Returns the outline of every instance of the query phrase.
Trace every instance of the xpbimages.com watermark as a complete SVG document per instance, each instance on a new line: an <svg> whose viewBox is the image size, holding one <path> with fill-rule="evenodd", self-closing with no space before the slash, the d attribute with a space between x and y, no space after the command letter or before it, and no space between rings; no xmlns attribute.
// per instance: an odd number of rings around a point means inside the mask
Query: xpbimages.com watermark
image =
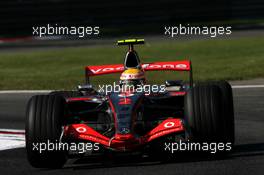
<svg viewBox="0 0 264 175"><path fill-rule="evenodd" d="M200 143L192 142L186 141L188 142L182 142L181 140L178 142L173 143L169 142L165 142L164 145L164 150L169 152L173 154L174 152L183 151L200 151L209 152L212 154L223 151L231 151L232 149L232 143L220 143L222 142L216 143L210 143L204 142Z"/></svg>
<svg viewBox="0 0 264 175"><path fill-rule="evenodd" d="M144 85L146 84L140 85L142 84L134 85L125 85L119 86L121 85L114 82L113 84L103 85L98 85L98 92L107 94L113 92L128 92L145 93L146 95L150 95L152 93L162 93L166 91L166 86L164 85Z"/></svg>
<svg viewBox="0 0 264 175"><path fill-rule="evenodd" d="M33 26L32 29L32 35L35 36L41 37L48 36L53 36L64 35L62 36L68 35L72 35L81 38L88 36L95 35L99 35L100 33L100 27L98 26L69 26L60 26L57 24L53 25L49 24L42 26Z"/></svg>
<svg viewBox="0 0 264 175"><path fill-rule="evenodd" d="M37 151L40 153L42 153L46 151L72 151L80 153L84 153L87 151L99 151L100 147L99 148L99 143L89 143L83 142L77 143L71 142L73 143L54 142L47 140L47 142L35 143L32 144L33 148L32 149L33 151Z"/></svg>
<svg viewBox="0 0 264 175"><path fill-rule="evenodd" d="M164 35L168 36L172 38L182 35L201 35L208 36L212 38L214 38L223 35L228 35L232 34L232 27L230 26L209 26L211 27L205 26L191 26L190 24L184 25L180 24L177 26L165 26L164 29Z"/></svg>

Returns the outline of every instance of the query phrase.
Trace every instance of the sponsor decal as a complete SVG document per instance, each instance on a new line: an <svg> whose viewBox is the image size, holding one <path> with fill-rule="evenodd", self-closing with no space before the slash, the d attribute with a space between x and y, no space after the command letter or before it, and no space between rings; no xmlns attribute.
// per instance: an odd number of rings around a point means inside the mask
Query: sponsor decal
<svg viewBox="0 0 264 175"><path fill-rule="evenodd" d="M134 95L134 94L129 91L127 92L123 92L117 95L120 97L130 97Z"/></svg>
<svg viewBox="0 0 264 175"><path fill-rule="evenodd" d="M124 70L124 67L115 67L117 68L111 67L113 68L105 68L93 69L89 69L95 74L102 72L116 71L120 71Z"/></svg>
<svg viewBox="0 0 264 175"><path fill-rule="evenodd" d="M167 70L165 69L171 70L175 69L182 70L188 69L188 63L170 62L163 62L159 63L156 63L142 64L142 68L145 70L159 69L162 70L162 69ZM125 67L117 65L111 65L114 67L109 67L97 66L99 67L93 66L88 66L88 69L94 74L106 73L119 71L123 71Z"/></svg>
<svg viewBox="0 0 264 175"><path fill-rule="evenodd" d="M120 98L119 101L119 103L117 104L122 105L127 105L132 103L132 100L129 98Z"/></svg>
<svg viewBox="0 0 264 175"><path fill-rule="evenodd" d="M170 128L176 125L175 124L174 122L168 122L164 124L165 129L166 128Z"/></svg>
<svg viewBox="0 0 264 175"><path fill-rule="evenodd" d="M84 133L88 130L87 129L83 127L79 127L75 129L77 130L75 131L78 131L80 133Z"/></svg>
<svg viewBox="0 0 264 175"><path fill-rule="evenodd" d="M131 131L127 128L122 128L120 133L123 134L127 134Z"/></svg>

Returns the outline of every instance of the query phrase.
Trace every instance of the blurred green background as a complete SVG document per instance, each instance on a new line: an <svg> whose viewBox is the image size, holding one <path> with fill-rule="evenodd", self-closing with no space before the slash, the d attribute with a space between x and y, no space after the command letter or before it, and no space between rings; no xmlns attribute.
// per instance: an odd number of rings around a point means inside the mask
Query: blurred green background
<svg viewBox="0 0 264 175"><path fill-rule="evenodd" d="M73 89L78 84L84 83L84 66L89 65L96 65L122 63L126 52L127 48L114 46L116 39L146 37L146 45L136 47L142 62L163 61L170 61L188 59L192 61L195 81L212 80L240 80L264 77L264 51L263 47L264 41L264 0L258 0L156 0L148 1L136 0L132 1L116 0L112 1L106 0L89 1L85 0L1 0L0 5L0 90L19 89ZM232 27L232 35L211 38L207 36L179 36L172 38L164 35L164 26L180 26L178 24L194 26L215 26ZM62 26L100 26L100 34L95 36L89 36L82 38L72 35L61 36L54 35L41 38L34 36L32 27L41 26L48 26L46 24ZM147 72L148 83L163 83L165 80L187 78L183 73L167 72ZM118 75L96 77L92 82L96 84L111 83L118 80Z"/></svg>
<svg viewBox="0 0 264 175"><path fill-rule="evenodd" d="M84 67L87 65L96 65L118 63L122 63L127 49L125 46L120 47L113 44L111 45L106 45L87 47L48 49L36 50L32 49L28 50L18 50L14 52L8 52L0 53L0 72L1 78L0 85L0 89L72 89L78 84L84 83ZM168 61L188 59L192 60L193 66L194 80L240 80L260 77L264 77L264 52L263 48L264 42L264 37L242 37L244 38L201 40L187 40L177 41L173 40L163 41L165 40L148 42L144 45L137 45L136 49L140 57L142 62L163 61ZM167 79L177 79L183 76L182 73L174 73L176 72L164 73L160 72L152 73L147 72L147 78L150 83L162 83ZM99 83L103 84L118 80L118 74L111 76L102 76L98 78L92 79L92 83Z"/></svg>

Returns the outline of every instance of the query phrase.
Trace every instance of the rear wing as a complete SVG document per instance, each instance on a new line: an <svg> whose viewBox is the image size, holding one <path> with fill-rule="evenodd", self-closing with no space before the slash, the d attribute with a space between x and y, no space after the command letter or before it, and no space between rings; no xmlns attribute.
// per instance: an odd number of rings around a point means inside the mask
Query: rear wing
<svg viewBox="0 0 264 175"><path fill-rule="evenodd" d="M142 69L145 71L189 71L190 81L190 85L191 87L193 83L192 72L192 68L191 61L187 60L182 60L184 61L177 61L163 62L159 62L147 63L141 64ZM110 65L90 66L86 66L85 68L85 72L86 82L88 85L89 81L89 77L94 76L110 74L118 73L122 73L124 70L124 65L122 64L112 64L114 65Z"/></svg>

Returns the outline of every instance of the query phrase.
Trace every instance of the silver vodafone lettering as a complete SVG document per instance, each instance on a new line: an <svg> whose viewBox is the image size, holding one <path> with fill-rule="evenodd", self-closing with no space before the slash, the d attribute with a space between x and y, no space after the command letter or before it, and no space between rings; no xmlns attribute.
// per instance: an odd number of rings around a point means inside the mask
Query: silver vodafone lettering
<svg viewBox="0 0 264 175"><path fill-rule="evenodd" d="M151 64L153 65L149 64L142 64L142 68L145 69L149 68L150 69L164 69L168 68L172 69L175 68L182 69L186 69L188 66L186 64L180 63L182 64ZM119 71L124 69L124 67L118 67L114 68L109 67L107 68L91 69L91 71L95 74L102 72L108 72L115 71Z"/></svg>

